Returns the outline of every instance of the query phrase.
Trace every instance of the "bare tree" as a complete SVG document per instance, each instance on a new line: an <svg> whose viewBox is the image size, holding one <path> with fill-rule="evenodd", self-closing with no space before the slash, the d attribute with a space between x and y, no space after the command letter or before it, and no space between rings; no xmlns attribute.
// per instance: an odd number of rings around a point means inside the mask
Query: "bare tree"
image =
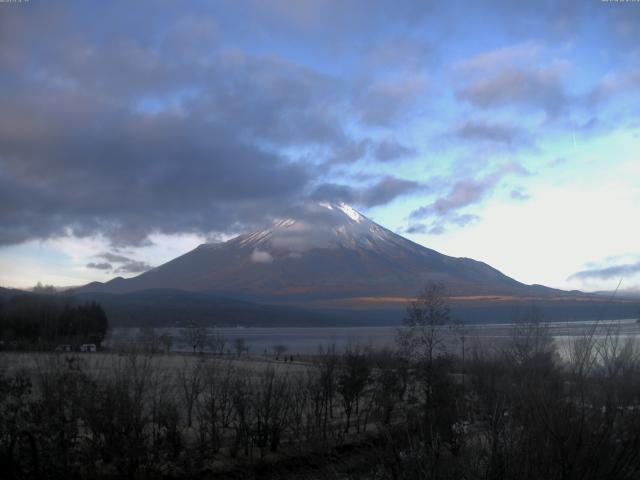
<svg viewBox="0 0 640 480"><path fill-rule="evenodd" d="M228 338L224 336L216 329L214 329L213 333L207 338L207 342L213 352L221 356L223 355L226 346L228 342Z"/></svg>
<svg viewBox="0 0 640 480"><path fill-rule="evenodd" d="M87 388L85 403L86 412L83 416L83 422L88 434L85 438L90 442L89 451L95 456L91 461L113 462L119 477L135 478L140 469L148 462L149 447L149 425L151 417L149 410L149 386L154 375L149 356L138 356L133 354L115 360L110 370L109 375Z"/></svg>
<svg viewBox="0 0 640 480"><path fill-rule="evenodd" d="M248 379L249 375L245 372L239 372L235 379L232 389L232 395L233 415L231 421L231 425L235 433L233 441L230 447L230 453L232 457L236 457L241 448L246 456L250 455L251 443L251 433L254 414L254 403L253 387Z"/></svg>
<svg viewBox="0 0 640 480"><path fill-rule="evenodd" d="M264 449L268 446L273 453L278 449L284 429L287 424L291 400L290 386L287 376L279 377L273 368L268 368L261 373L255 386L254 405L255 424L253 428L253 435L260 452L261 458L264 454Z"/></svg>
<svg viewBox="0 0 640 480"><path fill-rule="evenodd" d="M444 353L445 349L444 339L446 335L445 327L452 324L449 303L449 295L443 283L428 283L415 300L411 302L404 320L405 329L400 331L398 340L400 345L410 357L416 360L424 361L430 366L437 355Z"/></svg>
<svg viewBox="0 0 640 480"><path fill-rule="evenodd" d="M178 373L180 385L184 400L187 416L187 423L188 427L192 427L193 411L194 407L198 398L202 392L203 386L203 370L204 362L201 360L193 360L193 358L183 358L184 361L183 366Z"/></svg>
<svg viewBox="0 0 640 480"><path fill-rule="evenodd" d="M213 453L217 453L222 445L224 429L229 426L233 410L232 395L232 389L236 381L236 373L230 361L222 370L219 366L219 362L208 362L203 373L203 389L201 399L198 403L198 424L200 432L201 451L209 450Z"/></svg>
<svg viewBox="0 0 640 480"><path fill-rule="evenodd" d="M316 412L316 416L320 423L319 427L322 434L322 438L326 441L329 430L329 420L334 418L334 400L336 391L338 359L335 350L335 345L331 345L325 352L319 351L320 357L318 367L317 384L319 396L318 410Z"/></svg>
<svg viewBox="0 0 640 480"><path fill-rule="evenodd" d="M169 353L171 349L172 343L172 337L166 332L165 332L160 335L159 340L159 341L163 348L164 352L165 353Z"/></svg>
<svg viewBox="0 0 640 480"><path fill-rule="evenodd" d="M151 327L143 327L139 329L137 337L137 341L144 351L150 353L154 353L158 351L160 343L160 338L157 333L155 329Z"/></svg>
<svg viewBox="0 0 640 480"><path fill-rule="evenodd" d="M408 358L420 365L419 373L423 381L424 391L428 405L433 395L433 388L436 372L434 371L435 361L440 357L444 357L446 353L445 339L448 333L447 328L452 326L449 302L449 295L443 283L428 283L407 309L407 314L404 320L405 328L400 330L398 336L399 347L404 351Z"/></svg>
<svg viewBox="0 0 640 480"><path fill-rule="evenodd" d="M276 355L276 356L277 361L288 349L286 345L281 344L277 344L272 347L272 349Z"/></svg>
<svg viewBox="0 0 640 480"><path fill-rule="evenodd" d="M234 340L234 348L238 357L239 357L248 350L245 339L241 337L239 337Z"/></svg>
<svg viewBox="0 0 640 480"><path fill-rule="evenodd" d="M205 345L207 334L206 329L195 322L189 322L182 330L182 336L185 342L193 349L193 353L202 352Z"/></svg>
<svg viewBox="0 0 640 480"><path fill-rule="evenodd" d="M291 406L289 416L292 432L292 438L296 444L308 437L309 430L304 428L305 426L310 427L309 422L304 421L308 418L310 403L309 378L301 375L292 376L290 383L291 395ZM307 437L304 436L306 431Z"/></svg>
<svg viewBox="0 0 640 480"><path fill-rule="evenodd" d="M374 377L374 400L381 414L383 424L388 426L391 422L391 418L395 409L400 407L403 401L409 379L408 370L408 364L406 359L400 358L394 352L388 351L378 352L377 358L375 363L376 367Z"/></svg>
<svg viewBox="0 0 640 480"><path fill-rule="evenodd" d="M349 432L351 418L355 409L356 419L359 413L360 398L363 393L371 375L371 367L369 358L356 348L347 351L343 357L344 362L339 375L337 389L341 395L346 418L345 433ZM356 430L359 430L359 424L356 420Z"/></svg>

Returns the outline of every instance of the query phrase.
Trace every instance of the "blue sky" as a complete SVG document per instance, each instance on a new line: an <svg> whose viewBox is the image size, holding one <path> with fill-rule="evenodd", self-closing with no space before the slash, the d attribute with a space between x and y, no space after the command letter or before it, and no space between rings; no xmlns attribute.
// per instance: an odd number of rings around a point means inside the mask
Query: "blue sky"
<svg viewBox="0 0 640 480"><path fill-rule="evenodd" d="M445 254L481 259L522 282L588 290L640 287L639 212L640 4L632 2L572 1L557 2L293 1L275 0L195 2L50 2L0 3L0 285L24 287L36 284L73 285L140 273L207 241L219 241L269 223L293 204L321 200L345 201L384 226Z"/></svg>

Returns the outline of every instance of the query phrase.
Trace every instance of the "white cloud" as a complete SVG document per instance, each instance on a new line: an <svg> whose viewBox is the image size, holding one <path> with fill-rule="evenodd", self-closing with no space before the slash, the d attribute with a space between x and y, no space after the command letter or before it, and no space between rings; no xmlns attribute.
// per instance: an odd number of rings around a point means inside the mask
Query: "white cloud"
<svg viewBox="0 0 640 480"><path fill-rule="evenodd" d="M269 252L265 251L258 250L254 250L251 255L251 260L256 263L270 263L274 260L272 256Z"/></svg>

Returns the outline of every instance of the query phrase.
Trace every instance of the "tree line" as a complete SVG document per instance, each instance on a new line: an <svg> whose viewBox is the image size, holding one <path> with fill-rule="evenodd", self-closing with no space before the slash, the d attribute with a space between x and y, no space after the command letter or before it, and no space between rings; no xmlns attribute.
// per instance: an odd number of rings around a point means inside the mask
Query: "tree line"
<svg viewBox="0 0 640 480"><path fill-rule="evenodd" d="M0 299L0 338L6 346L12 345L17 348L38 348L45 349L54 348L59 344L70 344L93 343L99 345L105 338L108 328L108 322L105 312L99 304L93 301L77 304L71 299L62 296L43 294L26 294L15 296L5 300Z"/></svg>

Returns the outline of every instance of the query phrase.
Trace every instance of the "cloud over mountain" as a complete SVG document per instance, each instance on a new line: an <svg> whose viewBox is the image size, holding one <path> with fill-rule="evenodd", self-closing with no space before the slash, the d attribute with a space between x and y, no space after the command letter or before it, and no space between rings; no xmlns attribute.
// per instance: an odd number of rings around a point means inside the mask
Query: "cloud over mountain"
<svg viewBox="0 0 640 480"><path fill-rule="evenodd" d="M123 255L106 252L96 256L108 261L104 262L90 262L86 264L86 268L91 269L108 271L119 274L120 273L128 274L145 272L153 267L144 261L136 260Z"/></svg>
<svg viewBox="0 0 640 480"><path fill-rule="evenodd" d="M576 272L568 278L572 279L590 280L597 279L621 279L640 274L640 262L634 262L636 263L618 264L605 267L588 269Z"/></svg>
<svg viewBox="0 0 640 480"><path fill-rule="evenodd" d="M346 80L278 55L256 53L226 44L218 15L197 4L191 13L172 15L173 7L152 13L140 6L131 6L131 18L145 14L143 25L101 42L106 29L113 33L124 13L120 7L100 8L103 28L85 29L86 8L80 5L34 5L3 10L0 28L4 33L0 61L3 72L0 85L5 93L0 120L0 200L4 204L0 225L0 246L37 238L104 235L115 245L142 245L152 233L223 232L253 224L257 225L280 213L284 205L305 200L317 183L317 167L286 149L309 149L326 160L345 154L355 162L367 156L387 162L408 156L415 150L388 135L379 139L349 132L346 126L358 117L371 119L394 108L393 101L411 102L418 93L411 85L365 80L367 100L353 94ZM362 197L366 203L377 205L394 198L401 185L392 185L383 174L375 191ZM365 150L347 152L351 145L363 145ZM36 40L50 31L49 41Z"/></svg>

